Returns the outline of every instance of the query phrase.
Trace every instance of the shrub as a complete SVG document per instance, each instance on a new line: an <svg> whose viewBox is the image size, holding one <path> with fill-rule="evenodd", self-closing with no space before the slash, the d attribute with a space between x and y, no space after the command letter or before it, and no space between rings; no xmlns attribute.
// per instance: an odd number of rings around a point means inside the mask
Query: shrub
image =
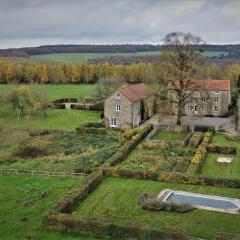
<svg viewBox="0 0 240 240"><path fill-rule="evenodd" d="M78 127L80 128L76 128L76 133L81 134L92 134L101 135L105 135L107 134L107 130L106 128L102 128L86 127Z"/></svg>
<svg viewBox="0 0 240 240"><path fill-rule="evenodd" d="M24 147L20 147L17 151L14 152L14 156L22 157L25 158L23 157L35 158L41 156L46 155L47 151L44 149L38 146L22 146Z"/></svg>
<svg viewBox="0 0 240 240"><path fill-rule="evenodd" d="M141 206L144 210L155 211L171 211L183 213L188 212L193 210L194 208L191 204L183 203L177 203L164 201L160 200L155 197L147 196L149 195L144 194L144 196L141 196L139 200L139 202Z"/></svg>
<svg viewBox="0 0 240 240"><path fill-rule="evenodd" d="M122 136L127 140L131 140L133 137L134 136L137 134L136 130L131 129L127 129L123 132Z"/></svg>
<svg viewBox="0 0 240 240"><path fill-rule="evenodd" d="M213 152L223 154L235 154L237 153L237 149L235 147L227 146L223 146L211 145L211 144L207 146L207 151L209 152Z"/></svg>
<svg viewBox="0 0 240 240"><path fill-rule="evenodd" d="M192 173L196 173L196 172L200 171L200 169L206 156L207 152L207 146L210 141L212 136L212 132L206 132L205 131L203 140L202 142L198 148L193 158L192 159L191 164L188 169L188 171Z"/></svg>

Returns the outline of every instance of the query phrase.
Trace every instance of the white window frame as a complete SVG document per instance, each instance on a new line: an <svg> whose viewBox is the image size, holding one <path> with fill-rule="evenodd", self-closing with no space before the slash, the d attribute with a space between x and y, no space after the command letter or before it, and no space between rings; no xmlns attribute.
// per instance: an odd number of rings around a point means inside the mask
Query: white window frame
<svg viewBox="0 0 240 240"><path fill-rule="evenodd" d="M218 112L219 110L218 106L214 106L214 112Z"/></svg>
<svg viewBox="0 0 240 240"><path fill-rule="evenodd" d="M215 94L219 94L220 93L219 90L215 90L214 93Z"/></svg>
<svg viewBox="0 0 240 240"><path fill-rule="evenodd" d="M205 97L202 97L202 102L206 102L207 101L207 97L203 96Z"/></svg>
<svg viewBox="0 0 240 240"><path fill-rule="evenodd" d="M119 91L117 92L116 93L116 98L120 98L120 96L121 96Z"/></svg>
<svg viewBox="0 0 240 240"><path fill-rule="evenodd" d="M121 105L116 105L116 111L119 112L121 111Z"/></svg>
<svg viewBox="0 0 240 240"><path fill-rule="evenodd" d="M115 117L111 117L110 120L110 127L116 127L117 125L117 118Z"/></svg>

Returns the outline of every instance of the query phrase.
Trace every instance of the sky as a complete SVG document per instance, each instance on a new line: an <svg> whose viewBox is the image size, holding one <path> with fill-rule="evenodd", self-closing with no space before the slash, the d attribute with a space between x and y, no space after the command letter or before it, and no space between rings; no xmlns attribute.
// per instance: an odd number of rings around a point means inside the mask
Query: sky
<svg viewBox="0 0 240 240"><path fill-rule="evenodd" d="M160 44L166 34L177 31L188 32L201 37L207 43L219 44L236 43L240 43L240 0L0 0L0 48L9 48L33 46L59 44L100 44L145 43Z"/></svg>

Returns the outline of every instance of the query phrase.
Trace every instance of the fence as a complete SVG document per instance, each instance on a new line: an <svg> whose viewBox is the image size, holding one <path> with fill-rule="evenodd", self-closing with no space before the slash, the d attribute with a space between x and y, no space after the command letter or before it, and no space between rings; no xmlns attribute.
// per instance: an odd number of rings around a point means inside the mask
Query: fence
<svg viewBox="0 0 240 240"><path fill-rule="evenodd" d="M29 170L17 169L6 169L0 168L0 174L1 176L6 174L17 175L22 175L39 176L57 177L63 177L76 176L80 177L87 176L87 174L82 173L64 172L60 172L42 171Z"/></svg>

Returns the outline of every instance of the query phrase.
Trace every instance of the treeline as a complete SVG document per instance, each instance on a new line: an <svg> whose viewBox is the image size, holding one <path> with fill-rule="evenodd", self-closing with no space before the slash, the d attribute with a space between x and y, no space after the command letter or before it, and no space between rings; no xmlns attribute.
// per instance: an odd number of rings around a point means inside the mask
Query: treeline
<svg viewBox="0 0 240 240"><path fill-rule="evenodd" d="M109 81L117 83L124 82L134 83L141 82L145 82L164 83L170 74L171 67L162 61L155 63L139 63L128 65L114 65L104 64L100 65L96 64L72 64L50 63L43 63L32 60L12 59L7 60L3 58L4 59L0 59L0 83L39 83L43 84L47 83L54 84L63 84L67 83L74 84L79 84L84 83L86 84L101 83L101 81ZM215 64L207 64L196 65L195 70L199 79L230 79L235 83L239 77L240 71L240 64L234 64L221 67Z"/></svg>
<svg viewBox="0 0 240 240"><path fill-rule="evenodd" d="M0 56L6 56L4 57L13 56L24 57L32 55L46 54L55 53L107 53L126 52L128 53L154 51L159 51L163 50L164 46L163 45L141 44L114 44L112 45L50 45L35 47L18 48L10 49L0 50ZM202 49L206 51L215 51L236 52L240 52L240 44L232 45L215 45L205 44L207 45L202 45Z"/></svg>

